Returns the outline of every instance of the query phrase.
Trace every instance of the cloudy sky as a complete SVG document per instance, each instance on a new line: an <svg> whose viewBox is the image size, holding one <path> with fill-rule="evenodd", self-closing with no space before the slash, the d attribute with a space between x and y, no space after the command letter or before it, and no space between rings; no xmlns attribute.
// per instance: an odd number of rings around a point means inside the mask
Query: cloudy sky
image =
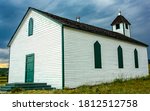
<svg viewBox="0 0 150 111"><path fill-rule="evenodd" d="M74 20L76 16L80 16L81 18L81 22L82 22L93 25L111 30L111 26L110 25L113 20L117 15L118 11L121 10L123 15L129 20L132 25L132 31L131 33L134 39L136 39L146 43L146 44L150 45L150 0L0 0L0 63L5 63L7 62L9 58L8 59L9 52L8 54L7 44L21 20L23 16L27 10L28 7L33 7L45 11ZM148 49L149 53L149 59L150 57L150 48Z"/></svg>

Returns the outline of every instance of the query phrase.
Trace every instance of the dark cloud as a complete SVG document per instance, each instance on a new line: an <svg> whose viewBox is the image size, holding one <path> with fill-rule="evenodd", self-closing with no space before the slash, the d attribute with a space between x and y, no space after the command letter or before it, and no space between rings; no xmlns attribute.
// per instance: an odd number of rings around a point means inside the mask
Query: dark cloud
<svg viewBox="0 0 150 111"><path fill-rule="evenodd" d="M9 55L7 54L2 54L4 53L0 54L0 58L6 60L4 59L8 59Z"/></svg>
<svg viewBox="0 0 150 111"><path fill-rule="evenodd" d="M120 9L125 17L131 22L132 26L132 36L136 39L144 42L150 45L150 36L149 38L150 32L150 10L149 5L150 7L150 1L148 0L142 0L144 1L138 0L121 0L123 1L117 0L66 0L8 0L1 0L0 3L0 48L6 48L7 44L17 27L28 7L33 7L61 16L74 20L76 16L80 16L81 18L81 22L87 23L93 25L94 25L111 30L110 24L112 21L117 15L119 9ZM5 59L8 58L8 54L1 54L0 52L0 60L1 58ZM150 57L150 47L148 50L149 54L149 59Z"/></svg>
<svg viewBox="0 0 150 111"><path fill-rule="evenodd" d="M6 48L0 48L0 63L8 63L9 54L8 51L10 51Z"/></svg>
<svg viewBox="0 0 150 111"><path fill-rule="evenodd" d="M24 14L19 7L15 7L10 4L2 3L0 3L0 22L1 20L0 25L0 48L2 48L6 47L9 40L13 34L23 15ZM24 11L25 13L25 10Z"/></svg>

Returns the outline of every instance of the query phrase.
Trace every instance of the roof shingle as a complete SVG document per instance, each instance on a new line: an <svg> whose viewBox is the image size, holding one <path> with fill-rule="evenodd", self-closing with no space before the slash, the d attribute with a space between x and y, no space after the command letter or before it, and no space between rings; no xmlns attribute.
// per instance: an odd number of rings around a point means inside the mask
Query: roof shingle
<svg viewBox="0 0 150 111"><path fill-rule="evenodd" d="M82 23L75 21L69 19L54 15L55 14L51 14L37 9L29 7L28 11L26 13L31 9L31 10L35 10L35 11L39 12L44 15L51 18L52 19L60 23L65 26L81 30L89 32L100 35L102 35L112 38L125 41L136 44L140 45L145 46L147 47L148 45L144 43L139 41L132 38L130 38L122 34L108 30L98 27L83 23ZM13 37L15 35L14 33Z"/></svg>
<svg viewBox="0 0 150 111"><path fill-rule="evenodd" d="M131 25L130 23L124 16L120 15L116 17L112 23L111 26L117 24L121 23L125 23Z"/></svg>
<svg viewBox="0 0 150 111"><path fill-rule="evenodd" d="M66 26L73 28L82 30L97 34L106 36L117 39L129 42L134 43L139 45L148 46L148 45L132 38L130 38L122 34L115 32L111 31L98 27L83 23L82 23L75 21L65 18L54 15L40 10L33 8L31 8L38 11L55 20L61 23ZM124 17L120 15L120 17L119 15L116 19L118 18L119 19L118 21L119 23L119 20L124 22L128 22L126 23L130 24Z"/></svg>

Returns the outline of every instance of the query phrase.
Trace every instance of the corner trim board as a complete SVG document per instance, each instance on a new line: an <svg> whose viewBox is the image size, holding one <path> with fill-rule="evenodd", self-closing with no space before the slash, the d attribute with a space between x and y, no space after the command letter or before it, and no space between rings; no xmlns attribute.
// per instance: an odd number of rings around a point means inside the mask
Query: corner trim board
<svg viewBox="0 0 150 111"><path fill-rule="evenodd" d="M64 67L64 26L62 24L61 28L62 40L62 89L64 89L65 85L65 80Z"/></svg>

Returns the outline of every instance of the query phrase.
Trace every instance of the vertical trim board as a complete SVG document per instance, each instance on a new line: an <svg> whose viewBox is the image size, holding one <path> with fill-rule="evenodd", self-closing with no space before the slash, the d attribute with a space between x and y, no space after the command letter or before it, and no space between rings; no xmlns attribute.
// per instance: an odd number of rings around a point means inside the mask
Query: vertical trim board
<svg viewBox="0 0 150 111"><path fill-rule="evenodd" d="M65 77L64 72L64 26L62 24L62 31L61 29L62 33L62 89L64 89L65 85L65 79L64 75Z"/></svg>

